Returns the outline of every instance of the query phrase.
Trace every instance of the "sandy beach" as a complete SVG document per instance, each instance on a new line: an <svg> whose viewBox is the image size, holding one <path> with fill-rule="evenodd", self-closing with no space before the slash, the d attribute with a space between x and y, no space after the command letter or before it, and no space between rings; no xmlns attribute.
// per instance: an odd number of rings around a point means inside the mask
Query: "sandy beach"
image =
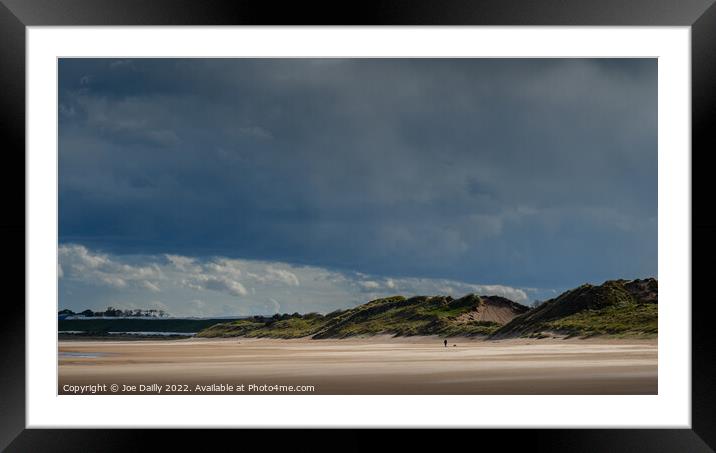
<svg viewBox="0 0 716 453"><path fill-rule="evenodd" d="M657 340L587 339L525 339L490 341L451 338L447 348L443 347L442 339L430 337L393 338L383 336L348 340L200 339L157 341L59 341L59 394L185 394L553 394L657 394Z"/></svg>

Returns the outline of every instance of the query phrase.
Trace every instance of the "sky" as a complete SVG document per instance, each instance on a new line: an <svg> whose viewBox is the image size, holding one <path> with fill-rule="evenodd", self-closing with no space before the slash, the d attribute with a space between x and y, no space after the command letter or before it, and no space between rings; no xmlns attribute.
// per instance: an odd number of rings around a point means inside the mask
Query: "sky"
<svg viewBox="0 0 716 453"><path fill-rule="evenodd" d="M655 59L65 59L59 59L59 309L158 308L177 316L220 316L304 312L328 312L389 295L431 295L498 294L522 303L547 299L579 284L657 276L657 63Z"/></svg>

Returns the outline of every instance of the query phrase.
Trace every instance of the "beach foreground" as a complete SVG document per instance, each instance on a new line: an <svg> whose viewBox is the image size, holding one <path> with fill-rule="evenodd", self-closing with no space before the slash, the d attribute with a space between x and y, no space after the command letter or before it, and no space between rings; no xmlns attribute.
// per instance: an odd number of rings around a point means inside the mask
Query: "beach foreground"
<svg viewBox="0 0 716 453"><path fill-rule="evenodd" d="M492 341L472 340L461 337L448 339L448 348L438 337L409 337L395 338L379 337L340 340L214 339L195 339L168 341L60 341L58 394L462 394L657 394L657 340L598 339L521 339Z"/></svg>

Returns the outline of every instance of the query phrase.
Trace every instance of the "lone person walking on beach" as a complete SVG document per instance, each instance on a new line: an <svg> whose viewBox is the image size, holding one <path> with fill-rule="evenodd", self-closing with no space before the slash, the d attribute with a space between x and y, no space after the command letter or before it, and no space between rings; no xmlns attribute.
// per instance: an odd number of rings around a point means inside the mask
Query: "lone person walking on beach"
<svg viewBox="0 0 716 453"><path fill-rule="evenodd" d="M444 347L447 347L447 343L448 343L446 339L444 341Z"/></svg>

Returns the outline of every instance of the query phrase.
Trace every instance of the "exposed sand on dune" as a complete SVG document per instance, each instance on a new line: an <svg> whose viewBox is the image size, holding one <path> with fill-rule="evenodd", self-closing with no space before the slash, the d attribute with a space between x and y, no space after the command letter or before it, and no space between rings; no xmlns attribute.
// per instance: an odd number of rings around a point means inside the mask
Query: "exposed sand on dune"
<svg viewBox="0 0 716 453"><path fill-rule="evenodd" d="M186 393L205 393L196 389L196 385L225 384L314 386L297 393L312 394L657 394L657 340L590 339L586 340L536 340L524 339L493 341L470 340L462 337L448 339L448 348L443 347L442 338L432 337L393 338L379 336L344 340L196 339L169 341L60 341L58 394L70 393L65 385L110 384L187 384ZM219 393L251 393L246 390Z"/></svg>
<svg viewBox="0 0 716 453"><path fill-rule="evenodd" d="M482 305L475 310L461 315L456 318L457 322L486 321L496 322L500 324L505 324L513 319L516 315L516 313L508 307L489 305Z"/></svg>
<svg viewBox="0 0 716 453"><path fill-rule="evenodd" d="M488 296L482 298L481 302L473 310L458 316L456 319L458 323L466 323L476 321L486 321L499 323L504 325L528 309L527 308L506 299L495 296Z"/></svg>

